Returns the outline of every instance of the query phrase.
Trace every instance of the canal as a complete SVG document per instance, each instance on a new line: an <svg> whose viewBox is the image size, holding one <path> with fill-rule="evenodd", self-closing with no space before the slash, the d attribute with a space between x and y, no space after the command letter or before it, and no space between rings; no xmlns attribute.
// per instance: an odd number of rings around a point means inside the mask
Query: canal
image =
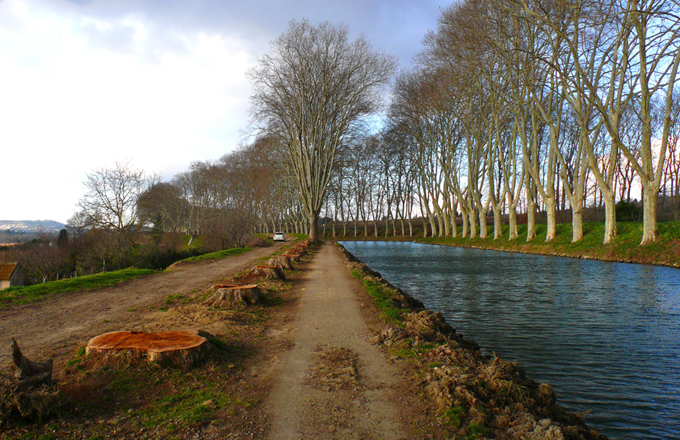
<svg viewBox="0 0 680 440"><path fill-rule="evenodd" d="M591 427L614 439L680 439L680 269L511 253L400 242L340 242L349 251L395 285L423 302L428 309L442 312L452 326L478 343L486 353L495 352L505 360L517 360L536 381L552 384L562 405L573 411L591 412L583 417Z"/></svg>

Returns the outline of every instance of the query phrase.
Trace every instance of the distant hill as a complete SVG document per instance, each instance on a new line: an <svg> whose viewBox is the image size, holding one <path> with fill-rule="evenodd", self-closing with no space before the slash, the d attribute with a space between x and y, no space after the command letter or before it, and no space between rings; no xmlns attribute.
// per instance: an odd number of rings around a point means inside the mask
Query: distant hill
<svg viewBox="0 0 680 440"><path fill-rule="evenodd" d="M66 226L64 224L51 220L28 220L18 221L0 220L0 233L4 232L6 233L11 231L14 233L35 233L43 231L44 232L58 232Z"/></svg>

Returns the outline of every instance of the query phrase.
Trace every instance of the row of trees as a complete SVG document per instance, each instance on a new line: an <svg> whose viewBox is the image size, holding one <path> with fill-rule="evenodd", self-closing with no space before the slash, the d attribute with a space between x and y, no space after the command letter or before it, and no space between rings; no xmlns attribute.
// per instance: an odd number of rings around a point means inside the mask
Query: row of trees
<svg viewBox="0 0 680 440"><path fill-rule="evenodd" d="M616 236L616 201L629 200L636 187L641 191L644 227L641 245L654 241L657 234L658 195L665 194L677 205L680 192L679 94L674 91L680 59L680 4L674 0L465 0L442 11L436 30L428 34L414 68L398 74L384 121L375 118L395 69L395 59L373 50L363 35L352 42L347 27L294 21L250 73L253 82L252 111L257 140L213 162L197 162L168 182L123 163L88 174L78 212L69 220L68 242L55 248L70 256L68 271L86 272L137 264L140 255L160 255L162 247L178 249L178 238L162 245L162 236L201 235L205 250L244 245L251 233L287 228L317 237L320 213L354 229L378 235L377 221L386 221L388 233L413 234L413 218L422 217L425 233L457 236L460 218L463 236L486 238L488 215L493 219L494 239L501 236L503 222L508 221L510 240L518 236L518 215L526 215L528 241L536 237L537 211L543 210L547 224L546 241L556 237L557 211L570 210L574 242L583 237L583 211L588 205L603 204L605 215L605 244Z"/></svg>
<svg viewBox="0 0 680 440"><path fill-rule="evenodd" d="M656 239L658 196L660 192L677 199L679 166L677 143L680 102L674 90L680 58L680 8L677 1L647 0L511 0L467 0L442 12L437 29L427 35L416 67L398 75L384 130L379 135L363 136L357 130L378 101L378 93L394 67L391 59L372 52L362 38L351 44L343 27L293 22L289 31L274 43L272 54L265 56L252 74L256 91L252 99L256 124L286 153L288 168L314 231L325 199L326 216L341 220L345 234L347 222L362 223L366 235L368 220L391 219L393 232L416 214L427 218L432 234L457 235L457 217L462 217L462 236L487 237L487 215L493 215L494 238L501 236L502 215L507 215L510 239L517 237L518 212L524 210L527 220L527 240L535 239L537 209L545 211L548 241L556 237L557 209L570 209L574 242L583 238L583 209L597 203L604 206L605 227L604 244L616 237L616 200L630 200L633 188L640 187L644 222L642 245Z"/></svg>
<svg viewBox="0 0 680 440"><path fill-rule="evenodd" d="M675 150L678 126L674 124L679 114L677 94L673 94L680 54L678 50L680 26L677 1L635 1L581 0L577 1L472 0L451 7L443 12L436 31L428 34L417 67L397 78L394 101L390 109L388 136L395 132L411 146L411 156L418 170L418 189L427 215L447 222L459 211L463 218L463 234L486 236L486 213L493 212L495 238L500 235L501 211L509 213L510 239L517 236L517 207L524 198L528 220L528 241L535 237L535 216L539 200L547 213L547 241L556 237L556 215L560 194L572 213L573 242L582 238L582 212L593 192L588 191L593 180L605 207L605 244L616 235L615 182L624 193L636 178L642 188L644 219L642 244L652 242L657 234L657 198L663 183L671 181L677 161L666 161L670 143ZM455 234L455 223L451 223L451 232Z"/></svg>

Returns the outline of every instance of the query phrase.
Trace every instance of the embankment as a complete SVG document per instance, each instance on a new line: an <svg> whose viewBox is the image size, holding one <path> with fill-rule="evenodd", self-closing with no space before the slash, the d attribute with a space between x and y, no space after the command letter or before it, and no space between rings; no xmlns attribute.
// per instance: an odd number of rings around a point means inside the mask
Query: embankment
<svg viewBox="0 0 680 440"><path fill-rule="evenodd" d="M568 439L606 439L606 437L589 428L579 415L567 411L557 403L553 389L547 384L539 384L525 374L524 370L516 363L482 354L476 343L459 335L445 320L441 314L424 309L423 304L389 283L379 274L357 259L342 246L337 245L345 257L348 269L353 277L360 279L382 314L383 326L375 337L377 343L386 347L398 358L412 361L417 371L423 393L436 402L443 420L462 438L489 437L499 439Z"/></svg>
<svg viewBox="0 0 680 440"><path fill-rule="evenodd" d="M617 262L647 264L680 268L680 222L667 222L659 223L659 232L656 242L643 246L639 245L642 235L642 224L635 222L619 222L617 226L617 235L609 244L603 244L604 223L584 223L584 238L572 244L572 230L569 224L557 224L557 236L549 242L545 241L545 225L538 224L536 236L532 241L526 242L526 225L519 225L519 237L509 240L507 226L503 226L503 235L496 239L493 238L493 226L489 226L487 238L449 237L423 237L422 230L417 230L413 236L406 236L350 237L337 238L341 240L349 240L415 241L419 243L443 245L520 253L547 255Z"/></svg>

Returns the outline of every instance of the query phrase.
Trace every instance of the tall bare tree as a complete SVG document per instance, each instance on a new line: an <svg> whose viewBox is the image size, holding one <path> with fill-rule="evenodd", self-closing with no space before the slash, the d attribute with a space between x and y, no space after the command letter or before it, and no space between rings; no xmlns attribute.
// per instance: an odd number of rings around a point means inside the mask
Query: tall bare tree
<svg viewBox="0 0 680 440"><path fill-rule="evenodd" d="M128 163L116 163L114 167L107 169L99 169L87 175L85 185L87 192L79 202L79 206L88 218L88 223L95 228L113 230L119 232L125 232L142 225L149 219L145 217L146 212L139 203L141 196L155 184L160 181L160 177L156 175L148 176L141 170L132 169Z"/></svg>
<svg viewBox="0 0 680 440"><path fill-rule="evenodd" d="M288 153L289 165L298 185L302 202L310 224L310 239L317 240L317 219L323 203L326 188L331 177L336 151L341 142L362 119L377 110L384 86L395 70L395 60L388 56L374 51L364 35L350 42L348 27L325 22L313 27L307 20L290 22L289 30L273 42L271 52L261 58L250 74L254 87L252 103L253 118L260 129L279 138Z"/></svg>

